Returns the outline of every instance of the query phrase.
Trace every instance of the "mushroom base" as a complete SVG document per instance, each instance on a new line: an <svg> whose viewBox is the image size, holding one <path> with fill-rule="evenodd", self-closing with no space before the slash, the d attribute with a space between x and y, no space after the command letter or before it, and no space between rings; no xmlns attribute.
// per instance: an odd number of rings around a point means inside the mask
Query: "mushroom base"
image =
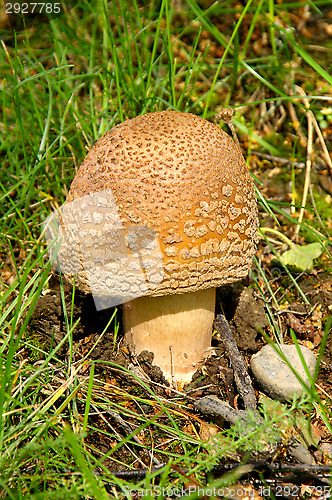
<svg viewBox="0 0 332 500"><path fill-rule="evenodd" d="M200 291L179 295L172 295L157 297L150 297L146 296L138 298L124 305L124 316L125 340L133 352L137 355L146 350L154 353L154 364L160 367L166 379L172 383L189 383L194 373L207 355L210 347L215 310L215 287Z"/></svg>

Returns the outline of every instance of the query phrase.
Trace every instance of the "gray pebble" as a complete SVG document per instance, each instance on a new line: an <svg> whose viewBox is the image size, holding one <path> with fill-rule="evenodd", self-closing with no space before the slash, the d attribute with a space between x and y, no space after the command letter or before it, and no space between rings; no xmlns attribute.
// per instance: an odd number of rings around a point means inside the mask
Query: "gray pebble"
<svg viewBox="0 0 332 500"><path fill-rule="evenodd" d="M332 443L327 442L323 442L319 447L320 451L323 453L330 459L332 458ZM328 460L329 465L330 464L332 463L331 460ZM326 460L325 461L326 463Z"/></svg>
<svg viewBox="0 0 332 500"><path fill-rule="evenodd" d="M272 346L268 344L252 357L250 365L254 377L264 392L272 398L282 401L287 401L292 400L294 393L298 396L305 391L301 384L286 363ZM281 348L284 354L292 366L304 381L305 383L310 385L300 358L296 349L295 345L289 345L281 344ZM300 346L305 361L312 377L315 373L316 361L315 356L310 349Z"/></svg>

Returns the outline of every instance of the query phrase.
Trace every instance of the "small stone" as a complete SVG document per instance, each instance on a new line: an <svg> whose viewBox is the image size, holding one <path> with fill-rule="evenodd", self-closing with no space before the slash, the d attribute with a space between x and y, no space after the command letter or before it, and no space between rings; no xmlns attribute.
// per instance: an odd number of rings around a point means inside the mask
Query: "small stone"
<svg viewBox="0 0 332 500"><path fill-rule="evenodd" d="M327 464L332 464L332 443L327 442L323 442L319 447L321 452L324 454L324 463Z"/></svg>
<svg viewBox="0 0 332 500"><path fill-rule="evenodd" d="M301 384L291 370L272 345L268 344L262 348L259 352L252 356L250 365L254 377L264 392L272 398L282 401L291 401L295 393L298 397L304 390ZM295 345L280 345L285 356L302 379L306 384L310 385L300 358ZM300 346L302 353L310 374L314 376L316 364L316 359L311 350L303 346Z"/></svg>

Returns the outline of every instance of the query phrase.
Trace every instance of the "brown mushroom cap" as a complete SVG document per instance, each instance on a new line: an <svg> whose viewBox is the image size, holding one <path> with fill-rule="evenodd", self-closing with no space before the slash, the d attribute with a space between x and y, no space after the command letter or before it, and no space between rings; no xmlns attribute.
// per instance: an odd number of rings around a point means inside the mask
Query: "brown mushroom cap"
<svg viewBox="0 0 332 500"><path fill-rule="evenodd" d="M238 280L248 274L256 247L258 222L256 200L250 174L240 150L230 137L217 126L193 114L169 111L146 114L129 120L113 128L100 139L89 152L79 169L71 186L67 201L72 201L84 196L111 189L122 226L153 228L157 237L162 254L163 280L145 293L154 296L185 293L215 287ZM84 268L76 274L76 284L86 292L91 290L91 274L88 281ZM104 290L105 295L113 293L108 283L103 283L98 275L99 288ZM132 283L123 283L124 293Z"/></svg>
<svg viewBox="0 0 332 500"><path fill-rule="evenodd" d="M59 255L62 270L69 279L75 274L77 286L84 291L93 293L97 308L96 295L110 305L107 301L112 296L118 297L116 303L127 302L124 309L125 340L137 354L143 350L153 351L155 364L159 366L168 380L189 382L192 375L210 348L215 305L215 287L239 280L248 274L256 247L258 222L256 200L250 174L240 150L228 135L215 125L192 114L173 111L166 111L143 115L127 121L113 128L98 141L87 155L72 183L59 227L62 239Z"/></svg>

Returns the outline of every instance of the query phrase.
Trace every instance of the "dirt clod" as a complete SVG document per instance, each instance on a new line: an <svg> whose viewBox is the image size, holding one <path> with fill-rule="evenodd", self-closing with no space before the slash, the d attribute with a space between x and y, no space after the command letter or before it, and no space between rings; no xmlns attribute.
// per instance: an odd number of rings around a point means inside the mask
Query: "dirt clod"
<svg viewBox="0 0 332 500"><path fill-rule="evenodd" d="M264 307L264 301L254 292L252 288L245 288L240 295L233 319L230 323L231 327L239 348L243 350L252 352L257 350L263 343L258 339L260 331L265 329L268 325L268 321Z"/></svg>

